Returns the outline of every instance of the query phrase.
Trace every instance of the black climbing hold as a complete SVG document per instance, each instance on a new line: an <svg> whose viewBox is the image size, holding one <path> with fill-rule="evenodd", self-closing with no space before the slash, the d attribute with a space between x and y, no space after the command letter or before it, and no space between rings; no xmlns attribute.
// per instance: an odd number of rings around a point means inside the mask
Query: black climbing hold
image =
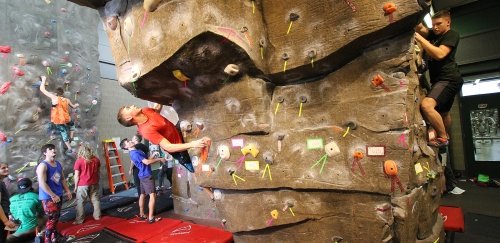
<svg viewBox="0 0 500 243"><path fill-rule="evenodd" d="M294 13L290 13L290 17L289 15L290 21L294 21L298 20L300 16L298 14Z"/></svg>

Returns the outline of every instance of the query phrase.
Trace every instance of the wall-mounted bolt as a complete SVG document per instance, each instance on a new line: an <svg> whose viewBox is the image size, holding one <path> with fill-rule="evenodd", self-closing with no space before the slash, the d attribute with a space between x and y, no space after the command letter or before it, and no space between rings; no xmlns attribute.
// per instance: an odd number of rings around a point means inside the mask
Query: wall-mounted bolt
<svg viewBox="0 0 500 243"><path fill-rule="evenodd" d="M348 121L345 125L347 127L351 130L355 130L357 129L357 125L356 123L352 121Z"/></svg>
<svg viewBox="0 0 500 243"><path fill-rule="evenodd" d="M276 101L279 103L283 103L284 101L284 97L280 96L276 98Z"/></svg>
<svg viewBox="0 0 500 243"><path fill-rule="evenodd" d="M300 16L298 14L294 13L290 13L289 17L290 21L294 21L298 20Z"/></svg>
<svg viewBox="0 0 500 243"><path fill-rule="evenodd" d="M266 46L266 40L263 38L262 37L259 41L259 46L264 47Z"/></svg>
<svg viewBox="0 0 500 243"><path fill-rule="evenodd" d="M315 58L317 54L315 50L312 50L308 52L308 56L310 59Z"/></svg>
<svg viewBox="0 0 500 243"><path fill-rule="evenodd" d="M299 99L300 103L306 103L307 101L307 97L305 96L300 96Z"/></svg>
<svg viewBox="0 0 500 243"><path fill-rule="evenodd" d="M245 26L241 28L240 31L242 33L244 33L248 31L248 28Z"/></svg>
<svg viewBox="0 0 500 243"><path fill-rule="evenodd" d="M289 59L289 55L287 53L283 53L282 58L283 60L287 61Z"/></svg>

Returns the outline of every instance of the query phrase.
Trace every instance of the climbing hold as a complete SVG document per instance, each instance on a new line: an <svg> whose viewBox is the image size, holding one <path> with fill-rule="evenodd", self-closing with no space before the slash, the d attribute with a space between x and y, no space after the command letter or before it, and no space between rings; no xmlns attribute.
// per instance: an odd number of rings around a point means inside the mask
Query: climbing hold
<svg viewBox="0 0 500 243"><path fill-rule="evenodd" d="M241 151L244 154L242 155L246 155L250 153L255 159L259 153L259 151L255 144L248 144L248 145L242 148Z"/></svg>
<svg viewBox="0 0 500 243"><path fill-rule="evenodd" d="M349 121L344 125L351 130L355 130L357 129L357 125L356 123L352 121Z"/></svg>
<svg viewBox="0 0 500 243"><path fill-rule="evenodd" d="M230 158L230 151L228 146L226 145L219 145L217 149L217 153L220 158L224 160L226 160Z"/></svg>
<svg viewBox="0 0 500 243"><path fill-rule="evenodd" d="M300 104L299 108L299 112L298 116L301 117L302 114L303 104L307 102L307 97L305 96L300 96L299 99Z"/></svg>
<svg viewBox="0 0 500 243"><path fill-rule="evenodd" d="M385 3L383 7L384 12L384 16L385 14L386 16L391 14L395 12L397 9L396 4L392 2L387 2L389 3Z"/></svg>
<svg viewBox="0 0 500 243"><path fill-rule="evenodd" d="M333 141L325 145L324 149L326 153L329 157L332 157L340 153L340 150L336 142Z"/></svg>
<svg viewBox="0 0 500 243"><path fill-rule="evenodd" d="M173 70L172 73L175 78L182 82L186 82L190 80L190 78L183 74L181 70Z"/></svg>
<svg viewBox="0 0 500 243"><path fill-rule="evenodd" d="M399 184L398 185L402 193L403 191L403 187L398 176L398 168L396 162L392 160L386 160L383 165L384 169L384 173L390 177L391 181L391 192L394 192L395 188L395 184Z"/></svg>
<svg viewBox="0 0 500 243"><path fill-rule="evenodd" d="M371 83L373 87L382 87L385 91L389 92L391 90L386 86L385 86L383 77L379 74L377 74L372 78Z"/></svg>
<svg viewBox="0 0 500 243"><path fill-rule="evenodd" d="M396 162L392 160L386 160L384 163L384 173L390 176L393 176L398 174L398 168Z"/></svg>
<svg viewBox="0 0 500 243"><path fill-rule="evenodd" d="M192 131L192 126L190 122L185 120L184 120L180 122L180 128L182 132L184 137L186 137L186 133Z"/></svg>
<svg viewBox="0 0 500 243"><path fill-rule="evenodd" d="M265 39L263 38L262 37L259 41L259 44L261 57L262 61L264 58L264 48L266 45Z"/></svg>
<svg viewBox="0 0 500 243"><path fill-rule="evenodd" d="M279 109L280 105L280 104L284 102L284 98L282 96L278 96L276 99L277 103L274 114L276 115Z"/></svg>
<svg viewBox="0 0 500 243"><path fill-rule="evenodd" d="M267 151L263 153L263 158L266 164L273 164L274 158L273 160L273 155L271 151Z"/></svg>
<svg viewBox="0 0 500 243"><path fill-rule="evenodd" d="M365 175L365 173L360 161L360 160L364 158L364 156L363 152L359 151L355 151L353 154L353 161L351 167L351 171L354 173L355 168L356 164L359 168L362 175Z"/></svg>
<svg viewBox="0 0 500 243"><path fill-rule="evenodd" d="M271 213L270 213L273 219L277 219L279 215L279 214L278 210L274 209L276 210L271 211Z"/></svg>
<svg viewBox="0 0 500 243"><path fill-rule="evenodd" d="M395 4L391 2L387 2L389 3L384 4L383 8L384 12L384 15L389 17L389 23L393 23L394 22L394 18L393 14L397 9Z"/></svg>
<svg viewBox="0 0 500 243"><path fill-rule="evenodd" d="M314 68L314 60L316 56L316 51L314 50L312 50L308 52L308 57L310 60L312 68L313 66Z"/></svg>
<svg viewBox="0 0 500 243"><path fill-rule="evenodd" d="M15 75L19 77L21 77L25 75L24 71L23 71L17 67L15 66L11 68L13 69Z"/></svg>
<svg viewBox="0 0 500 243"><path fill-rule="evenodd" d="M2 53L3 58L6 58L7 54L11 53L11 49L12 50L10 46L0 46L0 53Z"/></svg>
<svg viewBox="0 0 500 243"><path fill-rule="evenodd" d="M292 25L293 22L299 19L300 16L299 15L294 13L290 13L289 17L290 21L289 27L286 34L288 35L291 29Z"/></svg>
<svg viewBox="0 0 500 243"><path fill-rule="evenodd" d="M240 70L238 65L234 64L229 64L225 67L224 72L225 73L231 76L234 76L238 74Z"/></svg>
<svg viewBox="0 0 500 243"><path fill-rule="evenodd" d="M277 144L278 148L278 152L281 152L282 146L282 141L284 140L285 136L284 134L278 134L277 141L278 139L278 146Z"/></svg>
<svg viewBox="0 0 500 243"><path fill-rule="evenodd" d="M11 82L10 81L3 83L0 87L0 95L2 95L6 93L9 89L11 85Z"/></svg>

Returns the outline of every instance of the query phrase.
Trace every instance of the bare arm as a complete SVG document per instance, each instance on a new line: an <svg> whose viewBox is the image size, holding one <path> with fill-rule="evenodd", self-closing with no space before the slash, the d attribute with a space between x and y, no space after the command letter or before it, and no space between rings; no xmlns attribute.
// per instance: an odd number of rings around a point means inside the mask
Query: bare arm
<svg viewBox="0 0 500 243"><path fill-rule="evenodd" d="M143 163L147 165L159 162L163 162L167 161L163 158L155 158L153 159L143 159L142 162Z"/></svg>
<svg viewBox="0 0 500 243"><path fill-rule="evenodd" d="M421 23L420 23L415 27L415 31L421 35L426 38L427 37L429 33L429 29L426 27Z"/></svg>
<svg viewBox="0 0 500 243"><path fill-rule="evenodd" d="M3 224L12 228L13 228L17 225L16 224L9 220L9 219L5 213L2 207L0 207L0 219L3 223Z"/></svg>
<svg viewBox="0 0 500 243"><path fill-rule="evenodd" d="M435 46L418 33L416 33L415 36L416 41L420 43L423 48L429 56L436 60L441 60L445 58L452 50L453 49L445 45L441 45L437 47Z"/></svg>
<svg viewBox="0 0 500 243"><path fill-rule="evenodd" d="M68 99L68 104L74 109L80 106L79 105L78 103L74 104Z"/></svg>
<svg viewBox="0 0 500 243"><path fill-rule="evenodd" d="M68 200L71 200L72 196L72 194L69 188L65 177L64 178L64 174L62 174L62 184Z"/></svg>
<svg viewBox="0 0 500 243"><path fill-rule="evenodd" d="M46 77L45 76L41 76L41 80L40 91L45 95L50 98L51 98L53 104L57 104L57 96L52 93L47 91L45 87L46 85L45 86L46 81Z"/></svg>
<svg viewBox="0 0 500 243"><path fill-rule="evenodd" d="M203 140L203 139L196 140L188 143L178 144L173 144L169 142L165 137L160 143L160 147L162 148L169 153L171 153L183 151L192 148L201 148L206 146L206 145Z"/></svg>
<svg viewBox="0 0 500 243"><path fill-rule="evenodd" d="M74 177L74 184L75 186L74 191L76 192L77 190L79 178L80 171L79 170L75 170Z"/></svg>

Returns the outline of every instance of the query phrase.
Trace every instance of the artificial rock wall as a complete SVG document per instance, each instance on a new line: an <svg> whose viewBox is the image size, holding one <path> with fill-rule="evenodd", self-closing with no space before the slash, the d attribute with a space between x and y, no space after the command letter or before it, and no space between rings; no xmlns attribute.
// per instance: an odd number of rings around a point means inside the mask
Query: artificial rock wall
<svg viewBox="0 0 500 243"><path fill-rule="evenodd" d="M110 20L109 6L114 6L117 23L111 21L107 29L121 85L137 97L165 104L174 101L182 120L180 125L186 142L208 135L212 140L207 162L201 160L201 151L190 151L198 171L191 175L178 165L174 174L175 211L179 213L197 217L219 219L226 229L234 233L236 242L340 242L433 242L442 238L442 220L437 211L444 179L433 150L426 145L426 128L418 108L422 94L416 71L416 57L413 38L413 29L431 2L412 0L397 0L390 3L372 0L268 1L226 1L218 0L196 1L96 1L74 0L81 4L99 9L104 22Z"/></svg>
<svg viewBox="0 0 500 243"><path fill-rule="evenodd" d="M2 49L0 60L0 83L1 87L0 98L0 131L2 135L0 141L0 161L9 163L10 173L13 177L24 176L34 177L34 166L40 158L40 147L47 143L55 143L58 151L57 159L62 162L67 174L71 172L75 158L64 154L65 147L59 135L50 129L50 116L51 100L39 91L40 75L48 76L47 90L55 92L56 87L63 87L65 91L64 95L74 103L79 103L80 107L70 113L77 126L74 146L83 141L97 145L95 120L99 111L101 97L99 85L100 77L98 59L96 27L99 21L97 11L66 1L15 0L17 1L0 0L1 9L0 20L0 45Z"/></svg>

